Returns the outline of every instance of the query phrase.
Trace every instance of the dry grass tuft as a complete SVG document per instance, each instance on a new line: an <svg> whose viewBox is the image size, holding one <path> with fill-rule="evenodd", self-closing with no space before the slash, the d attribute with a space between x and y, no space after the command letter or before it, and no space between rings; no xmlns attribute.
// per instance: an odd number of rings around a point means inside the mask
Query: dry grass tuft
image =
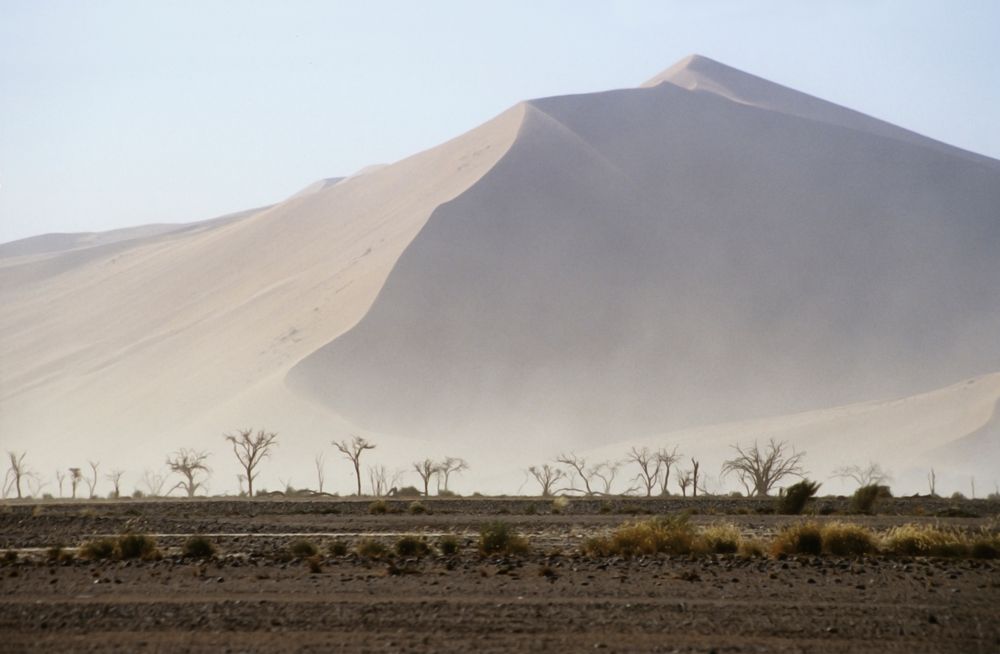
<svg viewBox="0 0 1000 654"><path fill-rule="evenodd" d="M859 556L874 553L877 549L877 539L871 531L862 525L842 522L832 522L825 525L822 529L822 546L825 553L840 556Z"/></svg>
<svg viewBox="0 0 1000 654"><path fill-rule="evenodd" d="M816 523L809 522L786 526L774 538L771 544L771 554L775 556L800 554L811 555L819 555L822 551L822 535L820 527Z"/></svg>

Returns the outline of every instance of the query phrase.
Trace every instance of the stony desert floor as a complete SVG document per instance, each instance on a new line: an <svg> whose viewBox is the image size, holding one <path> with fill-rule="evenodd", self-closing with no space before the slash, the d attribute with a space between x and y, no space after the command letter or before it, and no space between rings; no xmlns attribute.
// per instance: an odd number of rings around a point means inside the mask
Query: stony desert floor
<svg viewBox="0 0 1000 654"><path fill-rule="evenodd" d="M563 508L539 499L426 500L427 514L410 514L408 501L389 501L387 514L368 515L368 500L313 499L116 501L11 503L0 506L0 548L11 552L0 569L0 651L437 651L462 651L857 652L994 652L1000 650L1000 563L990 560L876 556L853 558L827 556L751 557L732 555L633 558L582 556L580 543L640 514L690 512L698 525L729 521L751 536L763 537L800 518L761 514L770 504L756 500L674 499L628 500L573 500ZM1000 503L916 498L885 501L876 516L815 516L812 520L855 520L878 530L909 522L930 522L971 529L996 524ZM162 556L156 560L50 561L48 549L57 544L72 548L92 538L126 532L154 534ZM433 545L442 534L458 535L459 551L451 556L372 558L328 552L330 542L353 544L370 537L392 546L402 534L421 534ZM511 524L530 541L531 552L522 556L480 556L475 547L481 525L497 519ZM179 548L189 534L207 534L219 549L212 561L184 558ZM287 556L289 543L304 537L320 547L313 562ZM846 508L844 500L817 500L830 514Z"/></svg>

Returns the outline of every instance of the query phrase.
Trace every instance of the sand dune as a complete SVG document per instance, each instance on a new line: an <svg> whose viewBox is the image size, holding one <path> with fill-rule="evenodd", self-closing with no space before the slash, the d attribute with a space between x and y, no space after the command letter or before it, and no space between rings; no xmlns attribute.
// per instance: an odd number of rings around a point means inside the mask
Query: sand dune
<svg viewBox="0 0 1000 654"><path fill-rule="evenodd" d="M997 432L989 427L1000 392L993 374L1000 369L1000 164L695 56L638 88L527 101L452 141L399 162L317 182L283 202L233 218L176 229L157 226L105 236L47 237L0 246L0 431L4 449L58 450L59 468L96 456L131 468L154 465L176 446L199 445L223 453L220 433L246 424L266 426L285 434L279 459L306 483L308 456L353 429L383 442L383 462L455 452L474 460L484 489L508 490L518 467L565 449L618 448L645 434L666 434L689 443L731 443L731 434L772 432L821 453L848 448L861 458L908 452L904 467L916 469L954 443L953 470L995 470ZM954 391L953 383L981 376L975 393ZM232 480L232 467L220 455L217 475ZM911 397L914 409L905 411L887 399Z"/></svg>

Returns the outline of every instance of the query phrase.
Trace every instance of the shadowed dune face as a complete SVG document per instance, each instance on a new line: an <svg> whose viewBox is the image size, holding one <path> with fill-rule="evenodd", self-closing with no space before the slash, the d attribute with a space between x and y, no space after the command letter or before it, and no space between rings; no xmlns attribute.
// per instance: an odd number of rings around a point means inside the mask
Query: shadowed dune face
<svg viewBox="0 0 1000 654"><path fill-rule="evenodd" d="M965 388L958 380L1000 371L1000 162L962 151L696 56L670 69L642 88L536 100L515 106L477 129L399 162L317 182L275 206L187 226L154 226L106 234L46 237L0 246L0 431L5 449L53 448L74 463L95 456L128 468L161 465L163 453L184 445L219 449L220 434L241 425L262 425L283 433L277 464L295 466L348 431L360 430L383 444L379 457L406 451L398 463L453 451L474 461L486 489L509 491L517 479L500 478L532 457L550 458L556 450L606 446L615 451L655 433L716 464L736 439L777 434L831 460L846 449L864 458L911 448L908 461L919 467L959 440L953 467L995 463L997 377ZM934 390L903 403L883 400ZM220 456L218 476L233 478Z"/></svg>
<svg viewBox="0 0 1000 654"><path fill-rule="evenodd" d="M538 100L530 103L517 141L492 170L466 193L441 207L404 252L369 313L355 328L301 362L289 375L291 384L371 429L409 433L460 432L487 424L498 433L525 422L595 444L616 433L641 433L741 417L776 414L925 390L1000 368L1000 263L1000 176L993 167L919 144L749 106L723 97L664 84L650 88Z"/></svg>

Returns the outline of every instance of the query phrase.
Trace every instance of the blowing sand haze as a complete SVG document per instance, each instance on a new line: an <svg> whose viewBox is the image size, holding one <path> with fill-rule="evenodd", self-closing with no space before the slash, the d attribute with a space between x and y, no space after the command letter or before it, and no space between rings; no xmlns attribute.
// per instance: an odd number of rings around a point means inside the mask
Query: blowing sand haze
<svg viewBox="0 0 1000 654"><path fill-rule="evenodd" d="M73 433L66 452L145 461L153 444L198 442L238 425L267 424L287 434L287 451L308 452L332 433L358 431L400 443L463 444L485 461L497 456L515 465L506 446L516 442L523 460L566 448L587 449L752 420L756 434L779 430L794 443L810 443L827 430L831 410L850 413L830 438L859 458L884 452L886 443L907 442L903 469L920 478L929 464L988 479L999 459L996 414L1000 321L1000 162L944 144L696 55L684 59L640 87L526 101L447 143L386 166L315 183L281 203L210 221L177 226L158 225L104 234L42 236L0 246L0 336L4 348L0 400L6 446L27 450ZM927 417L920 425L892 408L903 400Z"/></svg>

